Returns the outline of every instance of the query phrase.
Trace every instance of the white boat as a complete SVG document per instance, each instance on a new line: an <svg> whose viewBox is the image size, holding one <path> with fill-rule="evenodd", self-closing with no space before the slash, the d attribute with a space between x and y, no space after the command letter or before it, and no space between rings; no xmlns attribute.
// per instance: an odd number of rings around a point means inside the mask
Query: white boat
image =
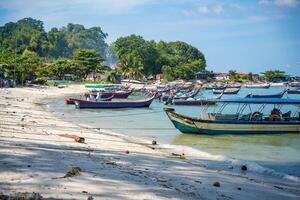
<svg viewBox="0 0 300 200"><path fill-rule="evenodd" d="M248 84L244 86L247 88L269 88L270 86L270 84L268 83L262 83L258 84Z"/></svg>
<svg viewBox="0 0 300 200"><path fill-rule="evenodd" d="M300 83L296 81L292 81L294 82L290 82L289 85L289 86L293 87L297 87L300 86Z"/></svg>
<svg viewBox="0 0 300 200"><path fill-rule="evenodd" d="M282 87L287 85L287 82L270 82L270 86L273 87Z"/></svg>

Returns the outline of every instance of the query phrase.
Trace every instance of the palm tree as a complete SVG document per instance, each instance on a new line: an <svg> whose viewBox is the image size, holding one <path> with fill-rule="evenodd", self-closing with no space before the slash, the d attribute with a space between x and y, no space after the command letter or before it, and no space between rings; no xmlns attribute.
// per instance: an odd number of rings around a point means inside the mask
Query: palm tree
<svg viewBox="0 0 300 200"><path fill-rule="evenodd" d="M122 76L125 78L141 79L143 76L142 69L143 71L143 65L140 58L139 57L132 54L127 54L129 55L125 55L121 60L120 58L120 63L119 65L122 72Z"/></svg>
<svg viewBox="0 0 300 200"><path fill-rule="evenodd" d="M110 82L115 83L119 83L120 79L120 74L117 70L114 70L110 71L107 77L107 80Z"/></svg>

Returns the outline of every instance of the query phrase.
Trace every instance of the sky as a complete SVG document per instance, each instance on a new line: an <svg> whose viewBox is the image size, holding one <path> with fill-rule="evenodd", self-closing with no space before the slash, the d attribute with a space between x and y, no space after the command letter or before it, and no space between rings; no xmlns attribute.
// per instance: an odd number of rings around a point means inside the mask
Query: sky
<svg viewBox="0 0 300 200"><path fill-rule="evenodd" d="M146 40L183 41L196 47L203 52L206 58L208 69L220 72L231 70L236 70L240 72L251 72L258 73L268 70L283 70L292 75L300 75L300 0L0 0L0 26L11 21L16 21L27 16L44 21L44 28L48 31L53 27L62 27L71 22L82 24L86 27L99 26L109 35L107 39L108 44L114 41L119 37L133 34L142 35Z"/></svg>

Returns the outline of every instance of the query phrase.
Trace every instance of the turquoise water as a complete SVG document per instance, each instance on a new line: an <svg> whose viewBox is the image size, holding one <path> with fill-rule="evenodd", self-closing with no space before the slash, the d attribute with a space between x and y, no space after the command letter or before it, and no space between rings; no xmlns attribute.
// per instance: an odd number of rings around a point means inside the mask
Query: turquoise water
<svg viewBox="0 0 300 200"><path fill-rule="evenodd" d="M75 109L73 105L65 105L62 98L53 100L49 104L49 109L59 113L63 112L65 117L71 121L86 124L91 126L110 130L127 135L140 137L150 140L155 139L160 143L188 146L202 151L217 155L222 155L233 158L238 159L253 161L263 166L276 170L276 171L300 177L300 134L255 135L245 135L241 136L235 135L210 136L204 135L200 135L182 134L175 128L162 110L166 106L156 100L151 104L150 108L128 109L85 109L83 110ZM242 97L251 92L258 94L272 94L283 90L285 88L276 87L268 89L249 89L243 88L238 95L228 95L223 98ZM202 107L178 106L174 108L179 112L191 116L199 116L203 109ZM202 96L208 98L212 96L211 91L203 91ZM224 112L230 112L235 111L238 107L229 107ZM300 95L288 95L288 98L300 98ZM295 110L295 107L287 107L283 112L290 110ZM137 94L132 99L138 99L142 97ZM212 106L211 110L217 110L218 106ZM245 113L249 112L245 109Z"/></svg>

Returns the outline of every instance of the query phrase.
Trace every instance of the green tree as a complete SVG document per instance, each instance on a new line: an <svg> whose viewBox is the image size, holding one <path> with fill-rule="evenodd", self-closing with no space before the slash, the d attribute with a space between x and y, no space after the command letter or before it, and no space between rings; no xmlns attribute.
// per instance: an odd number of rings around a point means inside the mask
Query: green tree
<svg viewBox="0 0 300 200"><path fill-rule="evenodd" d="M122 64L123 60L126 60L129 54L133 54L130 56L136 56L140 61L142 65L137 67L142 67L142 72L145 76L154 75L161 71L160 70L161 66L157 66L157 61L159 57L159 54L156 48L156 43L153 41L148 41L144 40L141 36L134 35L130 35L130 36L118 38L114 43L114 49L120 63ZM139 69L138 68L137 72L141 70Z"/></svg>
<svg viewBox="0 0 300 200"><path fill-rule="evenodd" d="M165 81L172 81L174 80L174 76L173 73L174 73L171 67L167 65L165 65L163 66L161 72L162 70L163 77Z"/></svg>
<svg viewBox="0 0 300 200"><path fill-rule="evenodd" d="M94 73L96 73L104 67L100 63L104 60L101 56L96 50L92 49L78 49L74 51L72 59L72 68L75 75L76 75L80 78L86 78L89 74Z"/></svg>
<svg viewBox="0 0 300 200"><path fill-rule="evenodd" d="M121 75L120 72L117 70L112 70L108 72L107 79L109 82L115 83L119 83L121 78L120 79Z"/></svg>
<svg viewBox="0 0 300 200"><path fill-rule="evenodd" d="M17 23L10 22L1 27L0 28L0 46L7 49L12 50L16 52L21 54L27 49L35 52L41 56L45 56L47 53L48 47L47 34L43 27L43 21L37 20L30 18L25 18L15 22Z"/></svg>
<svg viewBox="0 0 300 200"><path fill-rule="evenodd" d="M53 78L57 79L61 79L60 80L64 78L65 74L72 74L72 64L70 60L64 58L60 58L56 60L53 63L48 66L48 75Z"/></svg>
<svg viewBox="0 0 300 200"><path fill-rule="evenodd" d="M266 71L262 73L266 79L266 80L271 81L272 81L276 79L285 78L285 73L284 71L276 70L268 70L270 71Z"/></svg>
<svg viewBox="0 0 300 200"><path fill-rule="evenodd" d="M60 31L62 35L67 41L67 49L63 51L66 57L72 56L72 52L73 52L77 49L94 49L103 57L105 57L107 52L107 48L108 46L105 40L108 35L107 33L104 33L100 27L92 27L88 29L86 29L83 25L70 23L65 27L61 27ZM60 38L59 36L58 39Z"/></svg>
<svg viewBox="0 0 300 200"><path fill-rule="evenodd" d="M37 54L37 53L27 50L25 50L20 58L18 59L17 64L17 70L18 78L21 84L23 84L25 80L31 80L35 79L36 75L36 72L42 64L42 60L40 58Z"/></svg>
<svg viewBox="0 0 300 200"><path fill-rule="evenodd" d="M13 51L1 48L0 49L0 66L1 70L6 78L14 79L16 74L16 69L17 59L18 61L20 56L14 53Z"/></svg>
<svg viewBox="0 0 300 200"><path fill-rule="evenodd" d="M119 66L122 72L122 76L125 78L130 78L140 80L143 76L143 72L142 74L143 69L143 65L141 59L139 56L133 53L131 53L122 57L120 60Z"/></svg>
<svg viewBox="0 0 300 200"><path fill-rule="evenodd" d="M239 79L239 77L235 70L229 70L229 79L233 81L235 81Z"/></svg>

